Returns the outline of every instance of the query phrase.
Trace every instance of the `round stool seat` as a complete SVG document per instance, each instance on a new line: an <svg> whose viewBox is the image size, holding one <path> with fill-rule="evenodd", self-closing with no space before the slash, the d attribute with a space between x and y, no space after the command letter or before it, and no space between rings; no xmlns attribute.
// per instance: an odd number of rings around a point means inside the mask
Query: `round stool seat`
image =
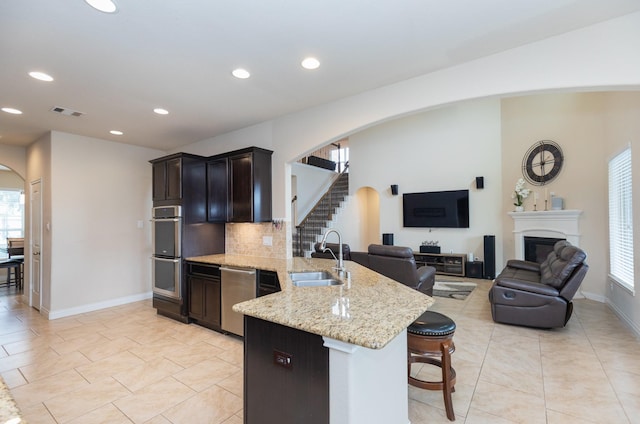
<svg viewBox="0 0 640 424"><path fill-rule="evenodd" d="M445 315L431 311L426 311L411 324L407 329L408 333L424 336L440 337L452 334L455 332L456 326L455 322Z"/></svg>
<svg viewBox="0 0 640 424"><path fill-rule="evenodd" d="M451 395L455 391L456 373L451 363L451 355L455 350L453 338L456 327L455 322L445 315L431 311L426 311L407 328L407 335L408 383L412 386L429 390L442 390L447 418L452 421L456 420ZM411 367L412 363L425 363L441 367L442 381L425 381L411 375Z"/></svg>

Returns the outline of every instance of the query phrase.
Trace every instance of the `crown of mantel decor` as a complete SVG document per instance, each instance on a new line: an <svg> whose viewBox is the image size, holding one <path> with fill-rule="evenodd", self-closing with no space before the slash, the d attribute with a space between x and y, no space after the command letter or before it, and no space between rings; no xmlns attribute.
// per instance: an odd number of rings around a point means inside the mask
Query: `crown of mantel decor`
<svg viewBox="0 0 640 424"><path fill-rule="evenodd" d="M511 212L507 213L514 219L514 231L515 259L524 259L524 237L536 237L559 238L565 239L574 245L579 246L580 239L579 220L582 210L550 210L547 211Z"/></svg>

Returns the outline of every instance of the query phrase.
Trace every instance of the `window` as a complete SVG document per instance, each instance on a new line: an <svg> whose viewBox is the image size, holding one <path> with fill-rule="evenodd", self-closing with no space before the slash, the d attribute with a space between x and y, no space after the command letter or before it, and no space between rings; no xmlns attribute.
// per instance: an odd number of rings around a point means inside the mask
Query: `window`
<svg viewBox="0 0 640 424"><path fill-rule="evenodd" d="M339 173L346 169L346 165L349 160L349 147L343 148L338 148L331 151L331 160L339 164L337 169Z"/></svg>
<svg viewBox="0 0 640 424"><path fill-rule="evenodd" d="M632 201L632 181L631 148L629 147L609 161L609 214L610 274L612 278L624 286L633 291L634 285L633 224Z"/></svg>
<svg viewBox="0 0 640 424"><path fill-rule="evenodd" d="M7 238L12 237L19 238L24 236L23 232L24 224L24 195L20 190L0 189L0 246L6 247Z"/></svg>

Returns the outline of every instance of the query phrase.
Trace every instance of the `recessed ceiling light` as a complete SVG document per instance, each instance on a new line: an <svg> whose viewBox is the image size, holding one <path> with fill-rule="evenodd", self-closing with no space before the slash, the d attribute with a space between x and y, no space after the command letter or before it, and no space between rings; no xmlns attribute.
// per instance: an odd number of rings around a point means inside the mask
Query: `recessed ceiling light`
<svg viewBox="0 0 640 424"><path fill-rule="evenodd" d="M113 135L115 135L119 136L123 135L123 132L118 130L112 130L109 132Z"/></svg>
<svg viewBox="0 0 640 424"><path fill-rule="evenodd" d="M320 66L320 63L316 58L310 57L304 59L301 63L301 64L303 68L311 70L316 69Z"/></svg>
<svg viewBox="0 0 640 424"><path fill-rule="evenodd" d="M250 73L246 70L241 68L239 68L232 71L232 75L237 78L242 79L246 79L250 77Z"/></svg>
<svg viewBox="0 0 640 424"><path fill-rule="evenodd" d="M165 115L169 114L169 111L165 109L161 108L155 108L154 111L156 114Z"/></svg>
<svg viewBox="0 0 640 424"><path fill-rule="evenodd" d="M23 113L23 112L17 109L8 107L3 107L1 110L7 113L19 115Z"/></svg>
<svg viewBox="0 0 640 424"><path fill-rule="evenodd" d="M54 80L54 78L47 74L42 72L37 71L33 71L28 74L33 78L41 81L50 82Z"/></svg>
<svg viewBox="0 0 640 424"><path fill-rule="evenodd" d="M113 13L117 11L117 8L115 4L112 0L85 0L87 4L96 9L102 12L109 13Z"/></svg>

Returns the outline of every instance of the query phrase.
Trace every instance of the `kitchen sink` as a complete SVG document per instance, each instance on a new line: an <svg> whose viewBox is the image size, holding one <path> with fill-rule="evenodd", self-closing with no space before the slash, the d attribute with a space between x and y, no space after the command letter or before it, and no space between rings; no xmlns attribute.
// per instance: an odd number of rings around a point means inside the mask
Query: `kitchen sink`
<svg viewBox="0 0 640 424"><path fill-rule="evenodd" d="M304 280L299 280L293 281L293 285L297 287L314 287L331 286L342 285L343 283L342 281L332 278L328 279Z"/></svg>
<svg viewBox="0 0 640 424"><path fill-rule="evenodd" d="M290 277L294 286L299 287L313 287L332 286L341 285L344 283L337 279L330 273L326 271L312 271L310 272L296 272L290 273Z"/></svg>

